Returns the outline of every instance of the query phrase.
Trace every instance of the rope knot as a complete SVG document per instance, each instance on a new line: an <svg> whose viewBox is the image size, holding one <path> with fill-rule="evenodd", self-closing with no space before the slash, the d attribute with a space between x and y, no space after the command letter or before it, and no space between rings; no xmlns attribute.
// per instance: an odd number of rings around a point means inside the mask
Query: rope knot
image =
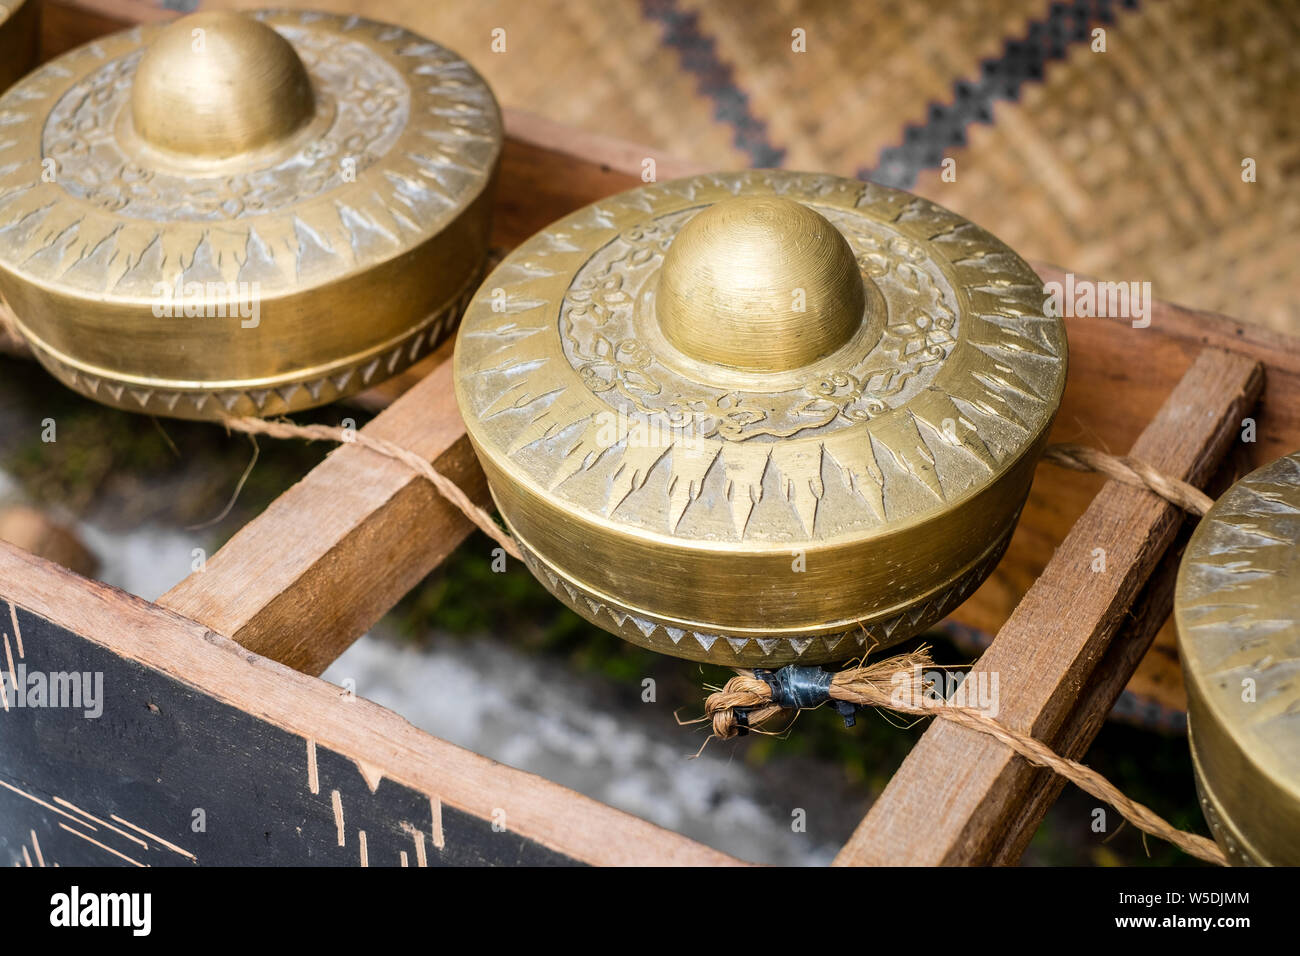
<svg viewBox="0 0 1300 956"><path fill-rule="evenodd" d="M844 717L846 726L853 726L857 708L866 706L897 710L912 702L925 700L927 692L924 671L933 664L928 648L923 646L911 652L834 672L815 666L788 665L776 671L757 670L734 677L706 699L704 720L711 722L715 736L724 740L743 735L784 714L788 716L829 703Z"/></svg>

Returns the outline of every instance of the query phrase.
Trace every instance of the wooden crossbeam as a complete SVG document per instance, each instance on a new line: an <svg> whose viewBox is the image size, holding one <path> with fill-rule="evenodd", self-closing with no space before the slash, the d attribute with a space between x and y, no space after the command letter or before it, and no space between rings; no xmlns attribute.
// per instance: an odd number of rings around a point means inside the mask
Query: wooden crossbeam
<svg viewBox="0 0 1300 956"><path fill-rule="evenodd" d="M1167 552L1136 601L1125 622L1094 669L1091 678L1080 691L1075 705L1063 724L1056 742L1057 753L1081 761L1132 675L1143 659L1170 612L1179 562L1191 522L1185 522L1178 541ZM1027 787L1025 800L1009 814L1004 835L988 862L997 865L1011 865L1017 862L1037 830L1047 811L1059 796L1066 782L1058 775L1040 771Z"/></svg>
<svg viewBox="0 0 1300 956"><path fill-rule="evenodd" d="M999 721L1077 756L1085 751L1139 657L1120 648L1108 658L1115 637L1180 528L1183 513L1149 492L1111 481L1106 483L967 677L997 674L1000 697ZM1047 783L1045 775L992 737L937 719L922 737L836 859L838 865L930 865L1011 862L1018 856L1050 803L1039 796ZM1132 447L1130 454L1169 475L1203 484L1238 437L1242 421L1257 399L1263 384L1262 366L1248 358L1215 349L1203 351ZM1171 593L1167 581L1157 581L1157 590L1146 593L1148 621L1134 639L1148 641L1152 623L1168 616Z"/></svg>

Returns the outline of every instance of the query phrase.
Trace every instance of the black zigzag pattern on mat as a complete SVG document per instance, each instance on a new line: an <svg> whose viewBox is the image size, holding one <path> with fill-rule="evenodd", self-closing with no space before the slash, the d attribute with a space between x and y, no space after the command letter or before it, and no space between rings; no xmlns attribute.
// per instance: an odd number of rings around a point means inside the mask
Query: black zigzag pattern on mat
<svg viewBox="0 0 1300 956"><path fill-rule="evenodd" d="M1076 0L1070 3L1053 3L1045 19L1031 21L1025 36L1005 41L1002 55L982 61L979 79L956 81L951 102L930 104L926 122L908 125L901 143L883 150L877 167L860 169L857 177L901 188L912 188L921 170L940 166L946 150L966 145L967 128L974 122L991 123L994 103L1000 99L1016 101L1025 83L1042 81L1048 63L1064 59L1070 45L1090 42L1093 25L1114 23L1115 8L1135 9L1138 0Z"/></svg>
<svg viewBox="0 0 1300 956"><path fill-rule="evenodd" d="M731 67L718 56L715 41L701 32L696 14L682 11L675 0L642 0L642 13L645 18L660 23L664 29L664 43L678 52L686 70L696 77L700 93L714 102L714 118L732 128L734 144L749 156L751 164L756 167L776 167L782 164L786 150L774 147L768 139L766 124L751 112L748 97L737 85Z"/></svg>

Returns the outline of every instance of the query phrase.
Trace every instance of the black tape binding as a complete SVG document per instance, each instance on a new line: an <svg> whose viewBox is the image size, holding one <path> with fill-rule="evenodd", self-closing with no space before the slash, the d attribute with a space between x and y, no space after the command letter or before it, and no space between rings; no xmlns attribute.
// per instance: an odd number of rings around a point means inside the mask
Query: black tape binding
<svg viewBox="0 0 1300 956"><path fill-rule="evenodd" d="M835 674L820 667L789 665L776 671L756 669L754 675L769 685L773 703L781 708L796 710L814 708L830 701L843 718L846 727L853 727L855 722L856 705L846 701L832 700L829 692ZM748 720L742 709L740 713L742 727L748 727Z"/></svg>
<svg viewBox="0 0 1300 956"><path fill-rule="evenodd" d="M775 672L768 670L755 670L755 676L767 683L771 691L772 703L784 709L805 709L819 706L830 700L829 690L833 677L832 673L819 667L788 665Z"/></svg>

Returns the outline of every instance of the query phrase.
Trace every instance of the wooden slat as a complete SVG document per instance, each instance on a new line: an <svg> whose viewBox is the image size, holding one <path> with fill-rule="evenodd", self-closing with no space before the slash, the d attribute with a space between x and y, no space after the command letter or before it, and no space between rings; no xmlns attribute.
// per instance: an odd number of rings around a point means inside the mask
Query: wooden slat
<svg viewBox="0 0 1300 956"><path fill-rule="evenodd" d="M1108 481L972 670L970 680L980 673L998 674L1000 693L999 721L1057 747L1066 737L1077 754L1090 741L1109 702L1109 691L1081 695L1106 657L1110 642L1179 529L1183 514L1147 491ZM841 865L881 864L898 865L979 864L1014 856L1001 850L1009 835L1021 846L1038 821L1027 815L1037 771L994 738L939 719L925 733L835 861ZM1218 350L1204 350L1133 446L1131 454L1163 472L1201 485L1238 436L1241 417L1253 406L1262 385L1262 368L1249 358ZM1091 570L1098 548L1105 552L1106 571ZM1033 815L1042 816L1046 802L1033 803Z"/></svg>
<svg viewBox="0 0 1300 956"><path fill-rule="evenodd" d="M652 172L656 181L664 181L713 171L711 167L677 157L649 147L566 125L528 111L506 107L504 111L507 136L521 143L557 148L568 157L588 157L602 168L635 179L619 188L631 188L645 184L647 175ZM653 170L647 169L646 160L653 160Z"/></svg>
<svg viewBox="0 0 1300 956"><path fill-rule="evenodd" d="M1056 739L1056 752L1073 759L1082 760L1130 677L1150 648L1152 641L1171 612L1179 560L1189 529L1185 522L1179 543L1169 549L1135 602L1124 623L1097 664L1090 679L1080 692ZM1040 769L1026 786L1027 798L1009 816L1004 834L989 862L1000 865L1016 864L1032 838L1047 811L1059 796L1066 782L1058 775Z"/></svg>
<svg viewBox="0 0 1300 956"><path fill-rule="evenodd" d="M41 0L42 13L41 36L41 60L47 60L96 38L135 25L166 21L179 15L175 12L147 0Z"/></svg>
<svg viewBox="0 0 1300 956"><path fill-rule="evenodd" d="M114 755L151 734L165 751L144 750L148 775L132 783L146 791L184 762L204 757L195 750L211 729L192 725L188 708L261 723L269 735L288 734L303 738L295 748L294 801L313 793L327 813L330 791L309 778L317 765L311 757L330 752L335 769L351 765L357 799L384 798L388 781L425 795L423 816L415 822L431 837L430 802L467 815L481 841L491 841L492 821L501 821L508 833L577 861L608 865L661 864L717 865L736 862L730 857L533 775L497 763L422 732L395 713L357 696L349 698L337 687L258 656L193 621L105 585L81 577L0 542L0 616L10 649L19 648L6 601L50 624L111 653L116 660L160 674L190 689L190 694L173 694L167 708L157 708L152 699L126 700L130 713L106 712L102 719L86 720L71 712L76 739L35 740L24 750L11 714L0 742L0 785L0 797L8 801L33 768L2 759L13 752L46 754L53 746L56 762L70 776L80 767L117 779L124 770ZM212 758L235 763L254 782L283 768L267 767L256 739L228 739L218 727L210 744ZM227 781L207 779L211 793L186 806L183 819L170 822L188 829L190 806L208 808L208 829L223 825L213 803ZM104 674L110 697L123 689L116 682L143 680L138 668L118 667ZM13 652L38 666L43 651L29 628L26 646ZM262 834L216 830L218 839L261 842ZM258 803L272 803L279 795L254 787ZM291 824L287 834L266 833L266 840L294 839ZM84 807L106 819L113 807ZM53 794L47 790L31 794L49 804ZM67 779L62 789L72 793L76 781ZM150 727L151 713L164 724Z"/></svg>

